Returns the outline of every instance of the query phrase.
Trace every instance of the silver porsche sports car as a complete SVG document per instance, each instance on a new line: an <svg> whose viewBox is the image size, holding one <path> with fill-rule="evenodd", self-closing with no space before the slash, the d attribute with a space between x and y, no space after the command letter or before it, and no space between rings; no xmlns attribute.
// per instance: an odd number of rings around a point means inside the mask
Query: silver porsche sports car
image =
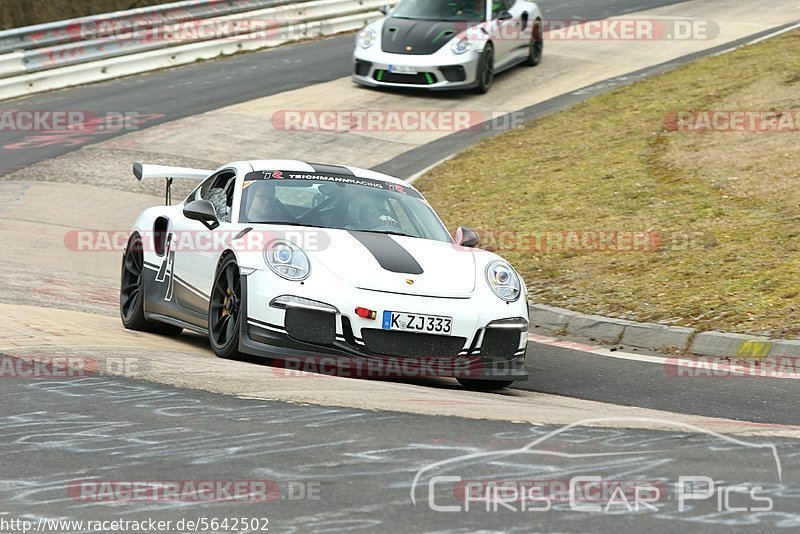
<svg viewBox="0 0 800 534"><path fill-rule="evenodd" d="M434 90L475 88L479 93L486 93L492 84L495 74L521 63L531 66L537 66L542 58L543 47L542 14L536 3L525 0L401 0L393 10L385 9L386 17L371 24L358 34L355 47L353 80L359 84L370 86L414 87Z"/></svg>

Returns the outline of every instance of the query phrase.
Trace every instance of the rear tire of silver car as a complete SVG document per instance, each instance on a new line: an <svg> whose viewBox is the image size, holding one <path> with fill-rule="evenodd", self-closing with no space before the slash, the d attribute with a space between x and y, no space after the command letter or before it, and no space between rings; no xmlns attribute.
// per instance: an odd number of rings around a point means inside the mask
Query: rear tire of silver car
<svg viewBox="0 0 800 534"><path fill-rule="evenodd" d="M458 381L465 389L473 391L490 391L503 389L511 385L514 382L510 380L493 380L471 379L457 378Z"/></svg>
<svg viewBox="0 0 800 534"><path fill-rule="evenodd" d="M486 94L489 90L494 80L494 51L492 43L487 43L484 49L479 62L477 72L477 83L476 92L480 94Z"/></svg>
<svg viewBox="0 0 800 534"><path fill-rule="evenodd" d="M537 19L534 24L532 38L529 49L529 53L524 63L526 66L536 66L541 63L543 52L544 43L543 40L543 24L541 19Z"/></svg>
<svg viewBox="0 0 800 534"><path fill-rule="evenodd" d="M181 327L148 321L144 315L145 288L144 283L144 265L142 241L138 234L134 234L130 238L125 250L122 263L120 291L120 316L124 327L129 330L149 332L173 336L179 335L182 331Z"/></svg>
<svg viewBox="0 0 800 534"><path fill-rule="evenodd" d="M228 359L237 359L241 356L238 351L240 338L242 290L239 268L234 255L229 255L222 260L215 276L209 303L208 322L209 341L213 351L218 357Z"/></svg>

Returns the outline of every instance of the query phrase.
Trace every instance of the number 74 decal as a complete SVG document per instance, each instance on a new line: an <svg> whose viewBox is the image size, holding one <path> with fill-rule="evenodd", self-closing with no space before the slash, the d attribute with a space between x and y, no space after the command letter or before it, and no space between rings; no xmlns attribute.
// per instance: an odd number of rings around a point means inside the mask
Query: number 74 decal
<svg viewBox="0 0 800 534"><path fill-rule="evenodd" d="M164 300L168 302L172 300L174 289L174 269L175 251L172 250L173 234L169 233L165 241L166 247L164 260L156 276L155 281L158 283L162 283L166 282L167 284Z"/></svg>

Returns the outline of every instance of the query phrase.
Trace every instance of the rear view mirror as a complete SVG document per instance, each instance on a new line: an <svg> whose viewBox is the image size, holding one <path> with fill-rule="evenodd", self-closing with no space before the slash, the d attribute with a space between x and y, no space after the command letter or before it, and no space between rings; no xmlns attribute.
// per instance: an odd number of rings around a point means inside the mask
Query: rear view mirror
<svg viewBox="0 0 800 534"><path fill-rule="evenodd" d="M389 5L383 5L378 8L378 9L382 14L388 16L391 8L390 7Z"/></svg>
<svg viewBox="0 0 800 534"><path fill-rule="evenodd" d="M198 221L205 225L208 229L213 230L219 226L219 221L214 206L207 200L201 200L203 199L190 202L184 207L183 214L189 219Z"/></svg>
<svg viewBox="0 0 800 534"><path fill-rule="evenodd" d="M478 234L472 228L460 227L456 230L455 239L456 244L468 248L474 248L478 246L480 239Z"/></svg>

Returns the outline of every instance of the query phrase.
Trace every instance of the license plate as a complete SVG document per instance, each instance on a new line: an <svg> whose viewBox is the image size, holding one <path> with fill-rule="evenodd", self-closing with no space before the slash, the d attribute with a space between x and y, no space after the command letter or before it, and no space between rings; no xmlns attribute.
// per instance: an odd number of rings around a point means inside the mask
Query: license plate
<svg viewBox="0 0 800 534"><path fill-rule="evenodd" d="M399 74L406 74L411 75L418 74L418 70L414 67L398 65L389 65L389 72Z"/></svg>
<svg viewBox="0 0 800 534"><path fill-rule="evenodd" d="M382 328L386 330L397 330L444 335L450 335L452 326L452 317L438 316L391 311L384 311L383 315Z"/></svg>

